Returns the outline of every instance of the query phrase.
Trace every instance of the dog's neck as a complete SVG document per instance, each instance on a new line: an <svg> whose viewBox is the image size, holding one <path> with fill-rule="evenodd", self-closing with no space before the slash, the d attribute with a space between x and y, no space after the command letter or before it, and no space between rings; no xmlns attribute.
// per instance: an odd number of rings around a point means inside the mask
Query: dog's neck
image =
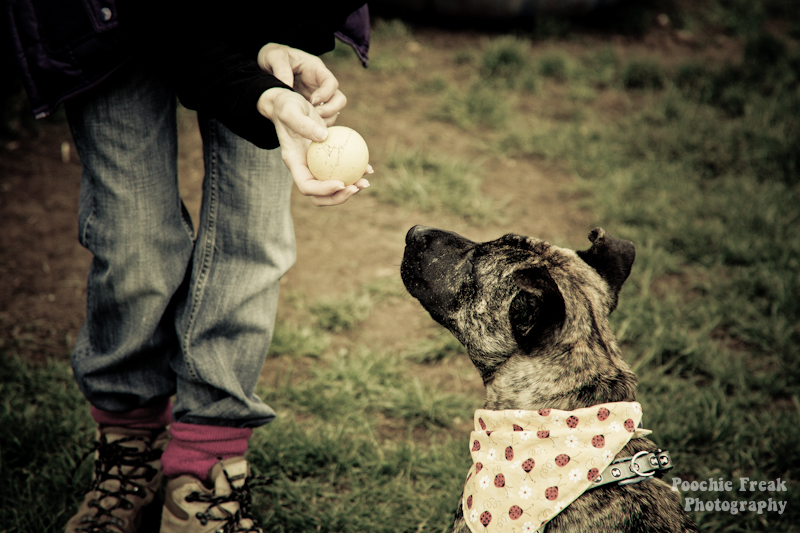
<svg viewBox="0 0 800 533"><path fill-rule="evenodd" d="M567 347L562 345L560 350L552 348L530 354L514 354L486 380L485 408L494 410L507 409L533 410L547 408L570 410L608 402L635 400L635 390L637 378L622 358L613 339L611 343L607 343L600 347L593 343L579 342Z"/></svg>

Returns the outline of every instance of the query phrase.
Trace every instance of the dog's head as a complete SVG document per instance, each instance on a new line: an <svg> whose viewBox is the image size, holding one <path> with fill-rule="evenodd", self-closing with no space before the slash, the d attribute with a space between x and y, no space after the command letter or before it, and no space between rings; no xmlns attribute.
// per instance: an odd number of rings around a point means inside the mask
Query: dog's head
<svg viewBox="0 0 800 533"><path fill-rule="evenodd" d="M598 330L607 331L606 317L616 308L619 292L631 269L635 255L633 243L613 238L599 227L590 232L591 247L584 251L575 251L555 246L538 239L509 234L493 241L478 244L452 232L417 226L406 235L406 247L401 269L402 279L409 293L419 301L435 320L452 332L466 348L471 359L486 380L500 364L516 353L535 355L542 347L568 346L595 338Z"/></svg>

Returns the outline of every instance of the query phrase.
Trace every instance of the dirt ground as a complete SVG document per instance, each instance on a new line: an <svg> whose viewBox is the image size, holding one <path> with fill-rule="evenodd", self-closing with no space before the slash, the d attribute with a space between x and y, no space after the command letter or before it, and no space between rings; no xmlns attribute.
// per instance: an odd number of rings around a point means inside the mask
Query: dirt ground
<svg viewBox="0 0 800 533"><path fill-rule="evenodd" d="M455 230L477 240L493 239L509 231L579 244L596 222L562 192L569 176L532 159L511 160L492 155L482 140L459 132L456 127L427 119L428 113L438 95L414 92L414 84L433 72L446 74L455 53L488 38L482 35L424 30L415 33L403 55L416 67L401 76L349 67L340 85L350 102L338 123L358 129L369 143L376 173L370 178L372 185L341 207L316 208L296 191L292 199L298 244L298 262L283 281L283 294L300 294L311 299L343 294L375 279L391 278L399 284L399 268L406 230L418 223ZM5 140L0 154L0 348L39 362L50 357L67 359L84 316L85 276L91 257L77 242L77 208L81 168L65 123L52 120L37 133L14 141ZM410 208L381 205L369 192L382 186L382 162L393 149L432 146L439 152L468 159L483 167L485 193L507 203L505 223L476 227L453 215L419 213ZM431 321L413 300L406 298L387 307L375 309L367 324L351 334L351 341L389 349L400 349ZM198 211L203 170L199 135L191 112L180 113L180 176L182 196L192 214ZM690 51L693 44L664 31L635 42L609 39L620 55L656 53L671 60ZM706 49L711 54L728 54L729 45L723 42ZM586 50L598 43L564 43L565 49ZM381 42L373 42L373 53L380 51Z"/></svg>

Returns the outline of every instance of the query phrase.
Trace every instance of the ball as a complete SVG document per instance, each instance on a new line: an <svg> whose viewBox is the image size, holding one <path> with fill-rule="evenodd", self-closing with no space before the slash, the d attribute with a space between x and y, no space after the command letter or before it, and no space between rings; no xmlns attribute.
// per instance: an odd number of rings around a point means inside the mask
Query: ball
<svg viewBox="0 0 800 533"><path fill-rule="evenodd" d="M340 180L346 185L353 184L364 176L369 162L369 151L366 143L360 134L350 128L342 126L333 126L328 129L328 136L324 142L312 142L308 149L307 156L308 167L314 177L319 180Z"/></svg>

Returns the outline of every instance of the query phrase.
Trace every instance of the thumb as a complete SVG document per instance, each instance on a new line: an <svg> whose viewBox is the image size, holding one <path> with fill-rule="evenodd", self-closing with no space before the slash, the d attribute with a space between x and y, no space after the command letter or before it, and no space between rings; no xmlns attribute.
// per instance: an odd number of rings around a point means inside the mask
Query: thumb
<svg viewBox="0 0 800 533"><path fill-rule="evenodd" d="M273 66L272 71L273 76L283 83L292 88L294 84L294 73L287 60L286 64L282 62L278 64Z"/></svg>
<svg viewBox="0 0 800 533"><path fill-rule="evenodd" d="M286 107L279 115L279 120L285 128L296 135L315 141L322 142L327 138L328 134L327 128L321 118L317 120L301 112L298 112L291 107Z"/></svg>
<svg viewBox="0 0 800 533"><path fill-rule="evenodd" d="M284 47L277 45L270 44L263 47L259 52L258 62L260 67L265 71L270 73L280 81L290 87L294 88L294 74L290 59L288 50Z"/></svg>
<svg viewBox="0 0 800 533"><path fill-rule="evenodd" d="M307 116L302 116L292 120L287 125L298 134L313 141L322 142L327 138L328 134L327 127L323 124L321 124Z"/></svg>

